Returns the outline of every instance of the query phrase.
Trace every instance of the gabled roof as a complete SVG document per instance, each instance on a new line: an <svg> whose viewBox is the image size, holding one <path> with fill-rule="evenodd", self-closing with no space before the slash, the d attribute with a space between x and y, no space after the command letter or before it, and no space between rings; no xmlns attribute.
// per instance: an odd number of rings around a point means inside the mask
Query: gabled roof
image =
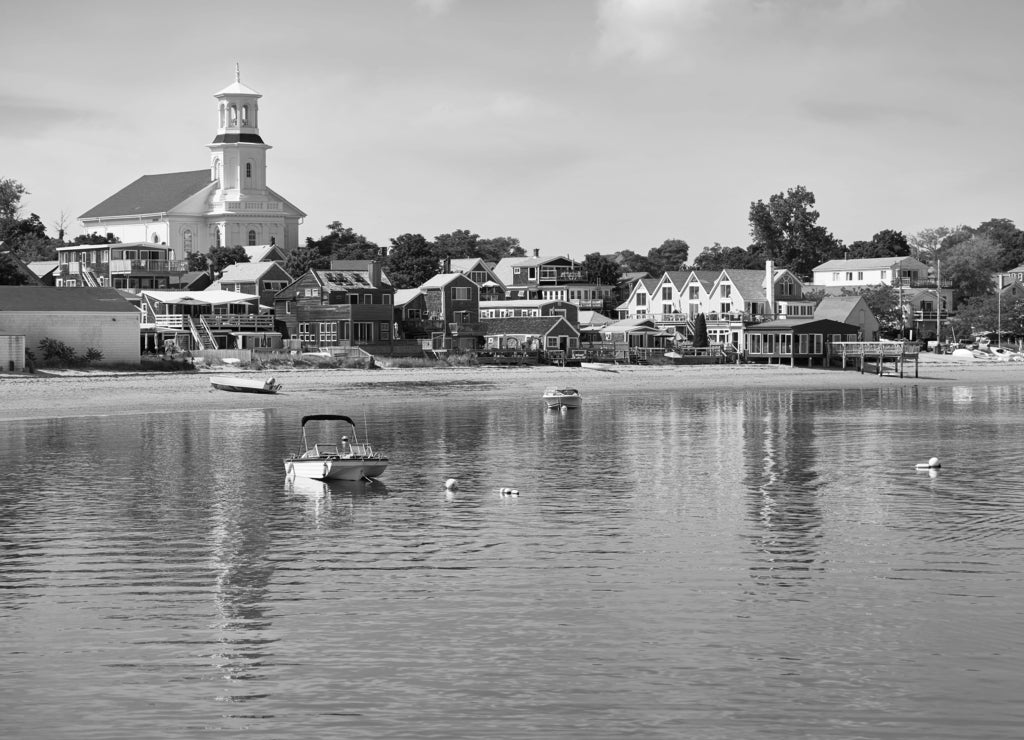
<svg viewBox="0 0 1024 740"><path fill-rule="evenodd" d="M694 270L689 273L689 279L697 281L706 292L710 292L721 271L709 270Z"/></svg>
<svg viewBox="0 0 1024 740"><path fill-rule="evenodd" d="M517 317L486 319L481 319L485 326L486 335L510 334L542 336L552 332L559 323L564 324L570 331L578 336L579 330L561 316L543 316L539 317Z"/></svg>
<svg viewBox="0 0 1024 740"><path fill-rule="evenodd" d="M214 186L209 169L143 176L81 215L80 220L126 216L165 213L205 188Z"/></svg>
<svg viewBox="0 0 1024 740"><path fill-rule="evenodd" d="M825 319L816 316L812 317L789 318L763 322L750 327L747 331L770 330L783 330L800 328L808 325L821 324L826 327L839 330L846 333L855 333L860 329L855 325L830 319Z"/></svg>
<svg viewBox="0 0 1024 740"><path fill-rule="evenodd" d="M766 274L764 270L738 269L724 269L721 273L722 278L727 277L740 295L745 300L763 300L767 298L765 287L765 278ZM778 271L774 274L777 278Z"/></svg>
<svg viewBox="0 0 1024 740"><path fill-rule="evenodd" d="M445 287L451 283L457 281L467 281L475 286L475 284L469 277L461 273L455 272L435 275L418 287L422 290L439 289Z"/></svg>
<svg viewBox="0 0 1024 740"><path fill-rule="evenodd" d="M138 314L138 310L113 288L70 287L26 286L0 286L0 313L21 311L28 312L46 311L58 314L68 312L85 312Z"/></svg>
<svg viewBox="0 0 1024 740"><path fill-rule="evenodd" d="M283 273L286 279L290 281L291 277L275 262L252 262L244 263L240 262L229 265L224 268L219 283L253 282L259 280L271 271Z"/></svg>
<svg viewBox="0 0 1024 740"><path fill-rule="evenodd" d="M259 296L245 293L211 288L203 291L144 290L139 291L142 296L167 304L223 305L237 303L251 303L259 300Z"/></svg>
<svg viewBox="0 0 1024 740"><path fill-rule="evenodd" d="M858 304L862 303L866 304L862 296L833 296L825 296L815 309L813 315L815 319L828 319L842 322L846 322Z"/></svg>
<svg viewBox="0 0 1024 740"><path fill-rule="evenodd" d="M811 271L816 272L850 270L860 270L889 269L894 265L909 261L924 265L914 257L909 256L893 257L853 259L839 259L827 261L816 267Z"/></svg>
<svg viewBox="0 0 1024 740"><path fill-rule="evenodd" d="M283 251L276 245L258 245L254 246L249 246L241 247L249 258L249 262L254 263L266 261L274 261L271 259L267 259L268 255L275 253L284 257Z"/></svg>
<svg viewBox="0 0 1024 740"><path fill-rule="evenodd" d="M584 311L580 311L578 315L578 321L581 326L598 326L613 323L614 320L596 311L588 310Z"/></svg>
<svg viewBox="0 0 1024 740"><path fill-rule="evenodd" d="M42 278L51 273L59 267L59 261L53 260L55 261L34 261L27 264L28 269L39 278Z"/></svg>
<svg viewBox="0 0 1024 740"><path fill-rule="evenodd" d="M399 289L395 291L393 299L393 305L398 306L403 306L409 303L416 298L422 295L421 291L417 288L409 288L405 289Z"/></svg>

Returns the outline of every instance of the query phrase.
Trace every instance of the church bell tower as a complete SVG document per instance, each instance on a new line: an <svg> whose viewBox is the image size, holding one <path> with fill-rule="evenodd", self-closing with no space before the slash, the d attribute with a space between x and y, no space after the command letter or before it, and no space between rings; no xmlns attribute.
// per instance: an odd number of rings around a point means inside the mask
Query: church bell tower
<svg viewBox="0 0 1024 740"><path fill-rule="evenodd" d="M215 200L237 202L264 198L267 192L266 179L266 152L270 147L263 142L258 129L258 101L261 95L240 82L240 72L236 63L235 82L214 95L218 102L218 128L216 137L208 147L211 151L211 179L218 183Z"/></svg>

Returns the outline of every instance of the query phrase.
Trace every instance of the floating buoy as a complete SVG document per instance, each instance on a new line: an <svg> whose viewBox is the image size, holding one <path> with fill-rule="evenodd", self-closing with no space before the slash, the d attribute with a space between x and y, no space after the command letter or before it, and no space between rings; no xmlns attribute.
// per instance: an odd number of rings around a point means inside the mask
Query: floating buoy
<svg viewBox="0 0 1024 740"><path fill-rule="evenodd" d="M448 478L445 483L445 488L450 491L454 491L458 489L458 483L457 479L453 478Z"/></svg>
<svg viewBox="0 0 1024 740"><path fill-rule="evenodd" d="M936 469L941 468L940 460L936 457L931 457L927 463L920 463L916 464L916 469Z"/></svg>
<svg viewBox="0 0 1024 740"><path fill-rule="evenodd" d="M507 497L511 496L516 497L519 495L519 490L507 487L503 487L499 489L499 495L503 497Z"/></svg>
<svg viewBox="0 0 1024 740"><path fill-rule="evenodd" d="M519 497L519 493L518 489L511 489L510 491L510 495L515 497Z"/></svg>

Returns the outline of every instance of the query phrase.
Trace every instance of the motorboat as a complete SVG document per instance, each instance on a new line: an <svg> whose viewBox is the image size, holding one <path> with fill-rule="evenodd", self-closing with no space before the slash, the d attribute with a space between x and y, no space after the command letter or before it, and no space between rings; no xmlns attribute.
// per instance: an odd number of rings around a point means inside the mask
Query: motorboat
<svg viewBox="0 0 1024 740"><path fill-rule="evenodd" d="M1024 356L1020 353L998 346L989 346L988 351L998 359L1002 361L1006 361L1019 362L1024 361Z"/></svg>
<svg viewBox="0 0 1024 740"><path fill-rule="evenodd" d="M582 404L582 397L577 389L571 388L547 388L543 395L543 399L548 409L562 409L579 408Z"/></svg>
<svg viewBox="0 0 1024 740"><path fill-rule="evenodd" d="M373 449L369 442L359 442L356 433L356 425L348 416L332 414L316 414L302 417L301 423L302 435L302 451L290 455L283 460L288 478L302 477L317 480L359 480L375 478L384 472L389 462L387 457ZM340 441L331 443L319 442L310 443L306 427L312 422L341 422L350 425L352 437L342 436Z"/></svg>
<svg viewBox="0 0 1024 740"><path fill-rule="evenodd" d="M277 393L282 387L273 377L266 380L224 376L215 376L210 378L211 385L215 389L233 392L272 394Z"/></svg>

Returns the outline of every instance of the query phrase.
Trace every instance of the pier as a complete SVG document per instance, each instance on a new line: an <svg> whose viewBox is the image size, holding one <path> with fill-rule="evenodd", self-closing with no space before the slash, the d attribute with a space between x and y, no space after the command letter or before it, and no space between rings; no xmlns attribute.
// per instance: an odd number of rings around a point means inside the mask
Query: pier
<svg viewBox="0 0 1024 740"><path fill-rule="evenodd" d="M843 370L846 369L848 360L864 374L865 364L871 363L875 365L874 373L884 376L886 363L892 363L894 372L903 379L907 360L912 360L914 373L913 377L917 378L920 346L917 342L879 342L834 342L831 346L833 357L841 357Z"/></svg>

